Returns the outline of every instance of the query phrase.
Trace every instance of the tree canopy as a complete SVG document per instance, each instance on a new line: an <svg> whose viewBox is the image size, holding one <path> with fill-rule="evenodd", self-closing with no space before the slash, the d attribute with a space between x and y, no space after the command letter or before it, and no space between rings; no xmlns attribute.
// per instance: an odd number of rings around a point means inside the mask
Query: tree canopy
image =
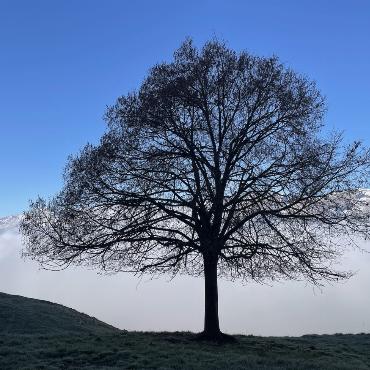
<svg viewBox="0 0 370 370"><path fill-rule="evenodd" d="M325 101L314 82L284 66L276 57L265 58L231 50L222 42L212 40L199 49L188 39L175 53L173 61L154 65L138 90L120 97L106 112L107 129L98 145L88 145L67 163L64 188L52 200L36 199L26 213L21 227L26 241L25 253L45 266L64 267L73 263L94 265L107 271L132 271L137 272L205 275L206 301L205 332L212 336L219 333L217 307L217 276L259 281L283 278L305 278L314 283L347 277L348 273L334 270L330 264L341 252L338 237L351 242L354 235L368 236L370 220L359 196L359 188L367 186L370 157L369 151L358 142L345 146L340 134L325 135L322 131Z"/></svg>

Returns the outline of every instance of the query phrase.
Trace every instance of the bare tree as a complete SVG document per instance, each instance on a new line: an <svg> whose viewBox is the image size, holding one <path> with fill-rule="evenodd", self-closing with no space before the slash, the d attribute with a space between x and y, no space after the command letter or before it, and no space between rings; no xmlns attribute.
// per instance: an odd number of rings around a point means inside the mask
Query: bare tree
<svg viewBox="0 0 370 370"><path fill-rule="evenodd" d="M204 330L200 336L207 339L224 338L219 327L217 277L260 281L284 278L293 279L306 278L312 283L349 277L348 273L333 270L331 263L341 252L337 237L351 241L352 234L368 235L369 221L359 197L359 188L367 184L370 154L358 143L345 147L339 134L325 135L321 132L325 103L314 83L283 66L276 57L268 58L255 57L245 52L236 53L217 40L208 42L200 51L188 40L175 52L173 62L154 65L138 91L119 98L116 104L107 110L106 117L108 127L98 146L87 145L77 156L70 159L66 169L64 189L50 201L39 199L32 203L21 226L26 242L25 254L37 260L44 266L62 268L74 263L94 265L107 271L129 271L157 274L163 273L205 275L205 311Z"/></svg>

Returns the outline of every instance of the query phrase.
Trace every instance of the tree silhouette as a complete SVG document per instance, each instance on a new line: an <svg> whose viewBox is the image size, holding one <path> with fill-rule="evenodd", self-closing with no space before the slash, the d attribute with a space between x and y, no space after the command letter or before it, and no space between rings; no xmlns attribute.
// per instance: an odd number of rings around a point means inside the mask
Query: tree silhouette
<svg viewBox="0 0 370 370"><path fill-rule="evenodd" d="M159 64L153 67L138 91L121 97L106 112L107 129L98 146L88 145L76 156L70 159L65 172L65 185L61 192L49 201L38 199L32 203L21 225L26 245L25 254L37 260L45 267L63 268L72 264L94 265L107 271L128 271L157 274L163 273L205 275L205 311L204 330L199 337L210 339L224 338L219 327L217 277L259 281L284 278L292 279L305 278L316 285L322 281L348 277L349 273L332 270L331 263L341 252L338 242L339 237L348 241L357 233L367 236L369 228L368 215L363 208L358 189L367 183L370 154L358 142L345 147L339 134L324 135L321 130L325 103L314 83L283 66L276 57L268 58L255 57L245 52L236 53L217 40L209 41L200 51L187 39L175 53L173 62Z"/></svg>

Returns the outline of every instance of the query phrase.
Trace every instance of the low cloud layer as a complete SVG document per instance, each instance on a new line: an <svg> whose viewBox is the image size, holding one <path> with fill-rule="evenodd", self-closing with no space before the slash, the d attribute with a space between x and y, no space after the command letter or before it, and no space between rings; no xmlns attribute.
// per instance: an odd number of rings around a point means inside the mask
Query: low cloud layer
<svg viewBox="0 0 370 370"><path fill-rule="evenodd" d="M198 331L202 330L203 312L203 279L180 276L169 282L168 277L152 280L145 278L140 279L130 274L101 275L94 271L83 268L71 268L58 272L41 270L35 262L21 259L21 239L16 226L0 229L0 291L56 302L89 314L120 328L130 330L143 330L168 331L183 330ZM253 283L243 285L239 282L220 281L219 298L221 328L224 332L260 335L299 335L311 333L347 333L370 332L370 254L350 250L343 259L341 268L358 272L350 280L320 289L313 287L302 282L282 282L271 285L260 285ZM362 242L363 246L370 251L370 242Z"/></svg>

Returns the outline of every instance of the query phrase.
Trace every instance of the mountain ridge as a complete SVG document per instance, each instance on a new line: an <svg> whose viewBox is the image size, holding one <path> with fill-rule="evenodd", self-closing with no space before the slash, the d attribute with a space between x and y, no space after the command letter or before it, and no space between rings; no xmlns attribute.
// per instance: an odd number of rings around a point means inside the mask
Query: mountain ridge
<svg viewBox="0 0 370 370"><path fill-rule="evenodd" d="M21 221L23 217L23 213L19 213L21 214L17 214L2 216L0 216L0 232L2 229L9 228L18 227L20 222ZM370 204L370 188L359 188L361 189L357 189L361 192L361 194L358 198L362 200L367 203L366 204L366 205Z"/></svg>

